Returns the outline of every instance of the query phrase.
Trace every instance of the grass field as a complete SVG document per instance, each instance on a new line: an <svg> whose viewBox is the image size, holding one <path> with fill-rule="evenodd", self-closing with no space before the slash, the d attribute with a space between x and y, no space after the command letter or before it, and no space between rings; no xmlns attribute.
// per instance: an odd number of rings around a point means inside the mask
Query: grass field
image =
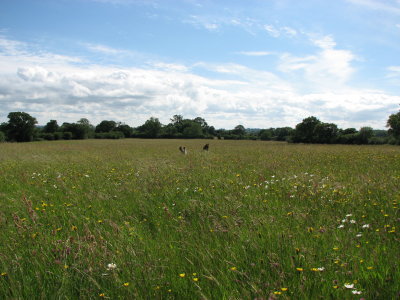
<svg viewBox="0 0 400 300"><path fill-rule="evenodd" d="M301 145L254 141L210 141L210 152L201 152L204 140L126 140L59 141L0 145L0 299L257 299L398 299L400 291L399 203L400 199L400 147L380 146ZM189 150L188 156L180 155L178 145L185 145Z"/></svg>

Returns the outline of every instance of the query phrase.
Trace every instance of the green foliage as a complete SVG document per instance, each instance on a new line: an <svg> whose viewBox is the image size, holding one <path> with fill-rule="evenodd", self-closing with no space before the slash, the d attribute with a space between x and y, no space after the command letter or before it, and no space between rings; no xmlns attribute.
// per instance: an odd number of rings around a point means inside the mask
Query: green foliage
<svg viewBox="0 0 400 300"><path fill-rule="evenodd" d="M125 137L123 133L120 131L112 131L110 132L106 132L96 133L94 137L97 139L120 139Z"/></svg>
<svg viewBox="0 0 400 300"><path fill-rule="evenodd" d="M156 138L159 134L161 131L162 126L158 118L151 117L151 118L146 121L143 125L137 128L137 130L139 133L139 137L150 138Z"/></svg>
<svg viewBox="0 0 400 300"><path fill-rule="evenodd" d="M59 130L59 126L56 120L51 120L44 126L43 131L43 132L48 133L54 133L58 131Z"/></svg>
<svg viewBox="0 0 400 300"><path fill-rule="evenodd" d="M389 127L389 133L397 139L400 139L400 110L398 113L390 115L388 120L387 123L387 127Z"/></svg>
<svg viewBox="0 0 400 300"><path fill-rule="evenodd" d="M317 125L321 124L321 120L320 122L316 117L312 116L311 117L305 118L301 123L297 124L295 130L294 134L293 139L294 142L307 143L311 143L316 142L315 132L314 131L317 126Z"/></svg>
<svg viewBox="0 0 400 300"><path fill-rule="evenodd" d="M115 121L111 121L103 120L105 121L101 121L95 128L95 132L98 133L102 133L109 132L113 130L117 127L117 123Z"/></svg>
<svg viewBox="0 0 400 300"><path fill-rule="evenodd" d="M0 131L0 142L5 142L6 138L4 132Z"/></svg>
<svg viewBox="0 0 400 300"><path fill-rule="evenodd" d="M35 132L35 125L37 124L37 120L35 118L24 112L10 112L8 115L9 120L5 126L5 130L7 137L8 141L24 142L28 142L33 140Z"/></svg>

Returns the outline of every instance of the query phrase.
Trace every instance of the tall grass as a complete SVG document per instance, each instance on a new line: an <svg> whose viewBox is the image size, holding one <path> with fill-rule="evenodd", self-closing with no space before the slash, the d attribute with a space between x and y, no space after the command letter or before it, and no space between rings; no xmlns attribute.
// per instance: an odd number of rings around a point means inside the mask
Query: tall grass
<svg viewBox="0 0 400 300"><path fill-rule="evenodd" d="M400 148L390 146L354 146L304 145L251 141L210 141L210 152L201 151L204 140L85 140L0 145L0 299L36 298L91 299L99 298L122 299L270 299L278 298L307 299L329 298L336 299L397 299L400 291L400 254L398 228L399 219L398 204L400 197ZM190 150L186 156L179 153L178 145L184 145Z"/></svg>

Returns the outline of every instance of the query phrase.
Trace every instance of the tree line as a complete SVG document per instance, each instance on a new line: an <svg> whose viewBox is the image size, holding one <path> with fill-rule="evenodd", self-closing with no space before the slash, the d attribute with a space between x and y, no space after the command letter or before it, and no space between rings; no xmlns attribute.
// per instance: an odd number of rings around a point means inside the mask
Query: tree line
<svg viewBox="0 0 400 300"><path fill-rule="evenodd" d="M203 138L234 139L271 140L298 143L349 144L400 144L400 112L390 115L387 121L388 130L375 130L370 127L363 127L358 130L354 128L340 129L335 123L325 123L313 116L304 119L293 128L289 127L262 129L247 129L242 125L238 125L231 130L217 129L213 126L209 126L205 119L198 117L191 119L186 119L181 115L174 115L166 126L161 123L158 118L151 117L140 126L132 127L126 124L110 120L103 120L94 127L87 118L82 118L74 123L63 122L60 126L56 120L50 120L45 126L37 126L37 119L25 112L9 112L8 121L0 124L0 142L23 142L47 140L61 140L97 138L98 139L145 138Z"/></svg>

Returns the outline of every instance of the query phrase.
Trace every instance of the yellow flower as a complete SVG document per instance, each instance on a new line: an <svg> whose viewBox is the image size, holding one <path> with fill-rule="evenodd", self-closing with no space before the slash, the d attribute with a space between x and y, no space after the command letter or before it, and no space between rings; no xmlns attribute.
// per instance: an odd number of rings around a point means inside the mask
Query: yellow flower
<svg viewBox="0 0 400 300"><path fill-rule="evenodd" d="M366 268L369 270L371 270L375 268L371 266L370 266Z"/></svg>
<svg viewBox="0 0 400 300"><path fill-rule="evenodd" d="M195 278L194 276L193 281L197 282L199 280L196 276Z"/></svg>
<svg viewBox="0 0 400 300"><path fill-rule="evenodd" d="M129 282L125 282L123 285L124 287L128 287L129 286Z"/></svg>
<svg viewBox="0 0 400 300"><path fill-rule="evenodd" d="M65 264L64 267L64 269L68 269L69 267L69 266Z"/></svg>
<svg viewBox="0 0 400 300"><path fill-rule="evenodd" d="M338 251L340 249L338 247L334 247L333 249L334 251Z"/></svg>
<svg viewBox="0 0 400 300"><path fill-rule="evenodd" d="M0 275L2 276L6 276L8 274L6 272L2 272Z"/></svg>
<svg viewBox="0 0 400 300"><path fill-rule="evenodd" d="M233 271L237 270L237 267L232 267L229 269Z"/></svg>
<svg viewBox="0 0 400 300"><path fill-rule="evenodd" d="M287 288L281 288L282 291L287 291L289 289Z"/></svg>
<svg viewBox="0 0 400 300"><path fill-rule="evenodd" d="M71 225L71 230L74 231L78 230L77 229L77 226L73 225L72 227Z"/></svg>
<svg viewBox="0 0 400 300"><path fill-rule="evenodd" d="M274 294L276 295L278 295L283 294L279 291L275 291Z"/></svg>
<svg viewBox="0 0 400 300"><path fill-rule="evenodd" d="M296 268L296 270L300 272L304 271L304 269L302 268Z"/></svg>
<svg viewBox="0 0 400 300"><path fill-rule="evenodd" d="M181 273L180 272L179 277L184 278L186 274L185 273Z"/></svg>
<svg viewBox="0 0 400 300"><path fill-rule="evenodd" d="M338 289L340 287L338 285L334 285L333 287L334 289Z"/></svg>
<svg viewBox="0 0 400 300"><path fill-rule="evenodd" d="M100 293L99 296L101 297L105 297L105 293Z"/></svg>

